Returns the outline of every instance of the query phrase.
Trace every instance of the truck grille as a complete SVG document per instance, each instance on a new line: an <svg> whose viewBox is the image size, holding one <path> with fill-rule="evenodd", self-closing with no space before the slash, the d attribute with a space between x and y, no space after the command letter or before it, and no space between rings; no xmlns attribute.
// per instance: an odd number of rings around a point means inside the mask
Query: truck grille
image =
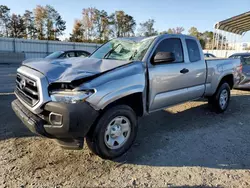
<svg viewBox="0 0 250 188"><path fill-rule="evenodd" d="M36 105L39 101L39 96L38 89L36 81L30 78L19 73L18 72L16 79L16 88L15 93L26 103L30 106L32 106Z"/></svg>

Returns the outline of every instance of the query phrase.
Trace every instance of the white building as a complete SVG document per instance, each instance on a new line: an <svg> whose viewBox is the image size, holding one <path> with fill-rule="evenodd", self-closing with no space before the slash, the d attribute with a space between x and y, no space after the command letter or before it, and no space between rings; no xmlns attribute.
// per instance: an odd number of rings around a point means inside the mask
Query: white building
<svg viewBox="0 0 250 188"><path fill-rule="evenodd" d="M234 49L238 51L246 50L250 50L250 42L238 42L234 43L229 43L228 46L229 44L229 49Z"/></svg>

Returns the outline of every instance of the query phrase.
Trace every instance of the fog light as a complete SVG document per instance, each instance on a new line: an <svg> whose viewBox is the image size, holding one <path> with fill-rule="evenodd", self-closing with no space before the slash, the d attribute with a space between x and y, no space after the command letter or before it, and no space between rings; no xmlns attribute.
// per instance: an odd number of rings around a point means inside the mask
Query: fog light
<svg viewBox="0 0 250 188"><path fill-rule="evenodd" d="M58 113L51 112L49 116L49 120L52 125L62 125L62 122L63 118L61 114L56 114Z"/></svg>

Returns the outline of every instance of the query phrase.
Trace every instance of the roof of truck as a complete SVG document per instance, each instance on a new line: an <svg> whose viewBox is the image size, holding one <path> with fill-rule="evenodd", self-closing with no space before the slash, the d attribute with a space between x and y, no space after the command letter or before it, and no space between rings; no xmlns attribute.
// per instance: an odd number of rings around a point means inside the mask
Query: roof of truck
<svg viewBox="0 0 250 188"><path fill-rule="evenodd" d="M123 40L130 40L135 42L139 42L145 39L154 38L159 38L167 36L180 37L190 38L197 39L194 37L189 35L179 34L160 34L162 35L157 35L146 37L142 36L144 37L139 36L141 37L118 37L118 39Z"/></svg>

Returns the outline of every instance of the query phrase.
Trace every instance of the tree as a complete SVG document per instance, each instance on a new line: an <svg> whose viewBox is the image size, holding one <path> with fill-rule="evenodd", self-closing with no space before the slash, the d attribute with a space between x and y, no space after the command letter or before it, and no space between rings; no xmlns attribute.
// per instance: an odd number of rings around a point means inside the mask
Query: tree
<svg viewBox="0 0 250 188"><path fill-rule="evenodd" d="M157 32L154 28L155 20L153 19L149 19L148 21L141 23L140 24L139 34L140 33L139 35L148 37L149 36L157 35Z"/></svg>
<svg viewBox="0 0 250 188"><path fill-rule="evenodd" d="M188 34L197 38L201 37L200 36L200 34L197 28L195 27L191 27L188 32L190 33Z"/></svg>
<svg viewBox="0 0 250 188"><path fill-rule="evenodd" d="M206 31L202 33L202 39L203 39L205 43L204 48L211 49L212 49L213 37L214 33L211 31Z"/></svg>
<svg viewBox="0 0 250 188"><path fill-rule="evenodd" d="M0 27L1 25L0 31L2 36L8 37L9 35L10 19L11 21L10 16L10 10L7 6L3 5L0 5Z"/></svg>
<svg viewBox="0 0 250 188"><path fill-rule="evenodd" d="M55 28L55 39L58 40L57 37L63 35L63 32L66 28L66 23L59 14L57 18L56 17Z"/></svg>
<svg viewBox="0 0 250 188"><path fill-rule="evenodd" d="M182 33L185 29L182 27L175 27L177 28L174 28L170 29L172 28L168 29L168 34L182 34Z"/></svg>
<svg viewBox="0 0 250 188"><path fill-rule="evenodd" d="M202 37L212 40L213 38L213 32L211 31L206 31L202 34L204 36Z"/></svg>
<svg viewBox="0 0 250 188"><path fill-rule="evenodd" d="M35 25L37 31L37 35L38 39L43 40L45 39L45 36L44 31L45 33L44 26L44 21L46 17L46 9L40 5L36 5L38 6L34 9Z"/></svg>
<svg viewBox="0 0 250 188"><path fill-rule="evenodd" d="M23 16L24 23L26 30L25 38L34 39L36 38L36 35L37 31L35 27L35 24L33 12L29 11L30 10L25 10L25 12Z"/></svg>
<svg viewBox="0 0 250 188"><path fill-rule="evenodd" d="M116 11L115 13L111 14L110 19L110 23L113 27L113 34L117 37L121 37L134 36L134 31L135 29L136 23L133 17L127 14L123 11Z"/></svg>
<svg viewBox="0 0 250 188"><path fill-rule="evenodd" d="M70 34L70 41L75 42L83 42L84 38L84 31L86 30L84 30L82 22L79 20L75 20L73 28L72 34Z"/></svg>
<svg viewBox="0 0 250 188"><path fill-rule="evenodd" d="M66 23L62 18L60 14L51 6L50 5L46 5L45 7L38 5L34 10L34 16L35 26L37 33L37 38L41 40L58 40L58 38L57 37L63 34L63 32L66 28Z"/></svg>
<svg viewBox="0 0 250 188"><path fill-rule="evenodd" d="M167 32L169 34L173 34L173 31L170 27Z"/></svg>
<svg viewBox="0 0 250 188"><path fill-rule="evenodd" d="M113 32L116 37L121 37L122 30L123 18L125 15L124 11L116 11L115 13L111 14L111 23L114 27L113 28Z"/></svg>
<svg viewBox="0 0 250 188"><path fill-rule="evenodd" d="M70 39L72 41L84 41L91 42L93 41L99 43L103 43L103 42L108 40L111 32L111 28L110 27L112 23L113 20L110 20L110 16L108 16L107 12L103 10L99 10L95 8L88 8L83 10L82 14L83 16L81 20L76 20L74 24L74 25Z"/></svg>
<svg viewBox="0 0 250 188"><path fill-rule="evenodd" d="M82 19L84 30L85 28L84 38L85 36L86 40L90 40L94 38L94 26L95 14L95 10L97 9L93 8L86 8L88 9L83 9L82 13L83 17Z"/></svg>
<svg viewBox="0 0 250 188"><path fill-rule="evenodd" d="M25 35L25 28L26 30L25 26L23 18L22 19L21 15L12 14L10 24L10 37L17 38L23 38Z"/></svg>
<svg viewBox="0 0 250 188"><path fill-rule="evenodd" d="M55 39L55 29L54 31L55 17L57 16L57 12L56 11L52 6L48 5L46 5L44 9L45 9L45 21L46 33L46 37L48 40L52 40Z"/></svg>
<svg viewBox="0 0 250 188"><path fill-rule="evenodd" d="M66 28L66 22L63 20L62 19L61 15L54 9L55 8L49 5L46 5L45 9L46 11L46 38L49 40L57 40L57 37L63 34L63 32Z"/></svg>
<svg viewBox="0 0 250 188"><path fill-rule="evenodd" d="M125 37L129 37L134 36L134 31L136 26L136 22L132 16L126 14L124 17L122 31L122 36Z"/></svg>
<svg viewBox="0 0 250 188"><path fill-rule="evenodd" d="M159 32L160 35L167 34L168 34L168 31L164 31L166 30Z"/></svg>
<svg viewBox="0 0 250 188"><path fill-rule="evenodd" d="M106 11L102 10L95 9L94 24L94 25L96 32L96 38L100 41L107 41L109 37L110 32L109 23L110 25L109 17Z"/></svg>
<svg viewBox="0 0 250 188"><path fill-rule="evenodd" d="M203 38L199 38L199 41L203 50L204 48L205 50L206 42Z"/></svg>

